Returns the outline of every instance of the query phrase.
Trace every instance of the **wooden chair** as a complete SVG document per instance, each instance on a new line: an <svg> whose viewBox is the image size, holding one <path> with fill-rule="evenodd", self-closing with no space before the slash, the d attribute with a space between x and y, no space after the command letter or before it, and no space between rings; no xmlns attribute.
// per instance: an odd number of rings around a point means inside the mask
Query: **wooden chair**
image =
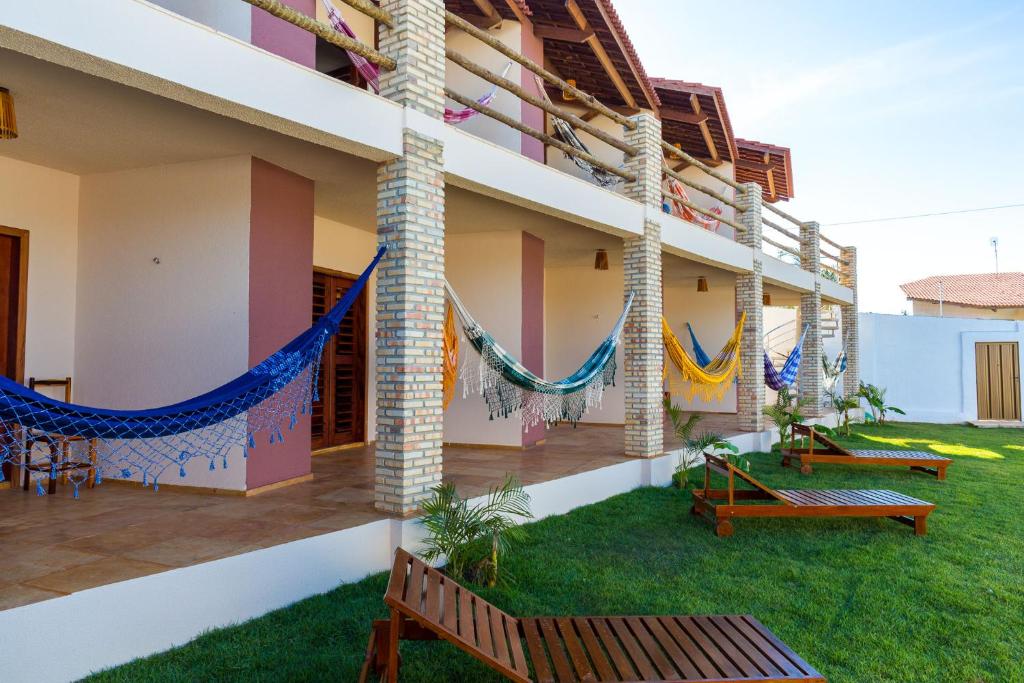
<svg viewBox="0 0 1024 683"><path fill-rule="evenodd" d="M25 452L23 490L29 489L32 472L46 473L48 477L54 469L54 462L62 483L68 483L68 473L83 470L87 471L87 488L94 488L95 482L97 455L97 441L93 439L87 441L87 455L85 460L72 459L71 448L73 443L86 443L85 439L81 437L51 434L32 429L25 432ZM71 377L60 379L38 379L31 376L28 385L32 391L45 387L49 388L56 387L63 388L65 403L71 403ZM49 450L49 457L41 462L33 462L32 457L33 448L39 444ZM56 494L57 479L50 477L48 485L48 494Z"/></svg>
<svg viewBox="0 0 1024 683"><path fill-rule="evenodd" d="M902 451L890 450L846 449L810 426L799 424L793 424L791 432L790 447L782 450L782 466L789 466L792 460L799 458L802 474L809 474L813 472L812 463L824 463L856 465L906 466L913 470L933 475L939 480L945 480L947 467L952 463L952 459L922 451ZM807 446L796 446L798 436L807 439Z"/></svg>
<svg viewBox="0 0 1024 683"><path fill-rule="evenodd" d="M384 600L390 609L390 619L374 622L359 682L364 683L373 672L392 683L397 681L400 667L399 646L400 640L445 640L515 682L636 681L701 681L721 683L732 681L805 681L822 682L826 680L752 616L658 617L579 617L513 618L399 547Z"/></svg>
<svg viewBox="0 0 1024 683"><path fill-rule="evenodd" d="M718 536L730 536L733 532L732 518L739 517L887 517L912 527L917 535L926 535L926 517L935 509L935 505L893 491L848 489L830 490L774 490L720 457L706 455L704 488L693 491L694 502L690 512L706 517L715 524ZM710 486L711 472L727 477L727 489L715 489ZM736 477L751 485L754 489L735 489ZM770 501L776 504L761 504L761 501Z"/></svg>

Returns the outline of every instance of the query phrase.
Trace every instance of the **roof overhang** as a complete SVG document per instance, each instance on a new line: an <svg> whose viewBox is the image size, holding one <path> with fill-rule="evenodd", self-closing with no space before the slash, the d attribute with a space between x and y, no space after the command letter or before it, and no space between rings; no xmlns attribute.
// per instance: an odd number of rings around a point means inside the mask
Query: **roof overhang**
<svg viewBox="0 0 1024 683"><path fill-rule="evenodd" d="M771 203L781 200L786 201L795 197L790 149L772 144L736 138L738 154L735 177L738 182L756 182L762 187L764 200Z"/></svg>
<svg viewBox="0 0 1024 683"><path fill-rule="evenodd" d="M718 165L724 162L734 162L738 157L736 142L721 88L686 81L657 78L651 78L652 83L661 102L662 138L670 144L677 145L685 152L711 165Z"/></svg>

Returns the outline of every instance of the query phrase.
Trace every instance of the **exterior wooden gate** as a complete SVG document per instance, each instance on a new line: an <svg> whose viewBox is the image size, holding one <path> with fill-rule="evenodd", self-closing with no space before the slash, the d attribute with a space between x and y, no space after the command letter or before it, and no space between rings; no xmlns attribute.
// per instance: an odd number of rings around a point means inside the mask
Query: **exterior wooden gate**
<svg viewBox="0 0 1024 683"><path fill-rule="evenodd" d="M976 346L977 387L978 405L978 420L998 420L1019 421L1021 416L1020 359L1018 342L978 342Z"/></svg>

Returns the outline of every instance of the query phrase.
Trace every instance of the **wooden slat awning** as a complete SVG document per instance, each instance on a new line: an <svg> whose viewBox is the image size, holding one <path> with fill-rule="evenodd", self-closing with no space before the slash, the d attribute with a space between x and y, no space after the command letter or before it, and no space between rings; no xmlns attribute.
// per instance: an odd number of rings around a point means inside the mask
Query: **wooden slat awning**
<svg viewBox="0 0 1024 683"><path fill-rule="evenodd" d="M671 145L680 144L682 150L712 165L716 165L724 161L733 162L738 158L736 143L721 88L686 81L657 78L651 78L652 83L661 102L662 138Z"/></svg>
<svg viewBox="0 0 1024 683"><path fill-rule="evenodd" d="M736 138L736 144L739 156L736 165L735 173L737 182L758 182L763 189L764 200L771 203L781 200L786 201L795 197L790 149L766 143Z"/></svg>

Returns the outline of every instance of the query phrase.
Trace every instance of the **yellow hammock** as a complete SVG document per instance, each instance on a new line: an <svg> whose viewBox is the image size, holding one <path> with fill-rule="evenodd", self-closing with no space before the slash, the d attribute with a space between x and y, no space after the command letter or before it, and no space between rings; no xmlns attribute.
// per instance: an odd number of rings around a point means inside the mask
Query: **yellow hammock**
<svg viewBox="0 0 1024 683"><path fill-rule="evenodd" d="M459 352L459 339L452 306L448 304L447 308L443 331L443 408L446 409L454 396L457 383Z"/></svg>
<svg viewBox="0 0 1024 683"><path fill-rule="evenodd" d="M686 352L664 318L662 318L663 338L667 358L678 369L683 381L689 383L689 401L699 394L703 400L721 401L734 378L741 376L740 345L745 317L743 312L732 335L715 358L706 367L701 367ZM664 372L668 374L667 363Z"/></svg>

